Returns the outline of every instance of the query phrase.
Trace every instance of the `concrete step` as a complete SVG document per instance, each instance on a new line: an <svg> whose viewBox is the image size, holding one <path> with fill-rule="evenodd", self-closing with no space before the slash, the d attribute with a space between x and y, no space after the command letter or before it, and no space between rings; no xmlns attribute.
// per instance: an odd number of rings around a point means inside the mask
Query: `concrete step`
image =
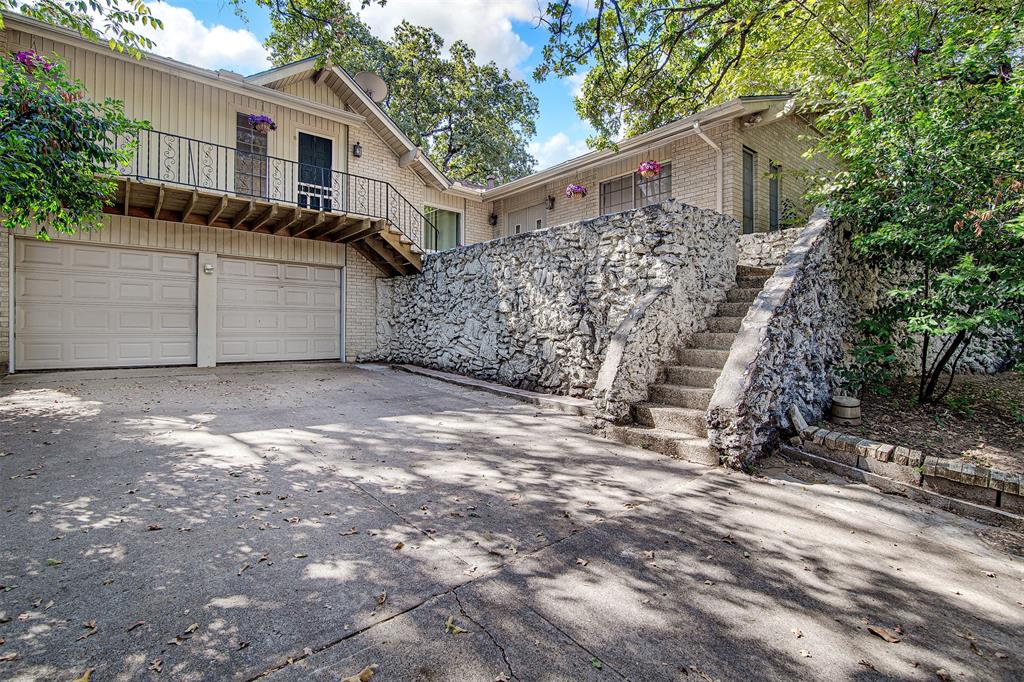
<svg viewBox="0 0 1024 682"><path fill-rule="evenodd" d="M654 384L649 387L650 401L668 405L693 409L707 409L714 389L678 385L674 384Z"/></svg>
<svg viewBox="0 0 1024 682"><path fill-rule="evenodd" d="M665 367L665 383L688 386L707 388L713 388L721 370L716 368L678 365L673 365Z"/></svg>
<svg viewBox="0 0 1024 682"><path fill-rule="evenodd" d="M739 331L743 317L731 317L723 316L721 317L713 317L708 320L708 332L728 332L735 333Z"/></svg>
<svg viewBox="0 0 1024 682"><path fill-rule="evenodd" d="M714 368L720 370L724 365L728 357L729 351L723 350L682 349L679 354L679 364L683 365Z"/></svg>
<svg viewBox="0 0 1024 682"><path fill-rule="evenodd" d="M755 277L755 278L744 277L742 278L737 278L736 283L736 288L751 288L762 289L768 278Z"/></svg>
<svg viewBox="0 0 1024 682"><path fill-rule="evenodd" d="M736 269L736 274L737 278L752 277L762 277L766 278L771 277L774 273L775 269L770 267L760 267L744 265L738 265Z"/></svg>
<svg viewBox="0 0 1024 682"><path fill-rule="evenodd" d="M694 349L717 350L729 350L736 336L734 332L701 332L693 335L688 345Z"/></svg>
<svg viewBox="0 0 1024 682"><path fill-rule="evenodd" d="M716 316L735 317L744 317L750 308L750 302L725 302L719 304L716 314Z"/></svg>
<svg viewBox="0 0 1024 682"><path fill-rule="evenodd" d="M633 418L639 425L646 426L688 434L702 438L707 436L706 410L684 408L656 403L641 403L633 406Z"/></svg>
<svg viewBox="0 0 1024 682"><path fill-rule="evenodd" d="M605 435L611 439L626 444L662 453L671 457L715 467L719 462L718 454L709 445L706 439L668 430L642 426L610 426L605 431Z"/></svg>
<svg viewBox="0 0 1024 682"><path fill-rule="evenodd" d="M760 292L762 288L741 288L737 287L727 291L727 296L726 300L729 302L752 302Z"/></svg>

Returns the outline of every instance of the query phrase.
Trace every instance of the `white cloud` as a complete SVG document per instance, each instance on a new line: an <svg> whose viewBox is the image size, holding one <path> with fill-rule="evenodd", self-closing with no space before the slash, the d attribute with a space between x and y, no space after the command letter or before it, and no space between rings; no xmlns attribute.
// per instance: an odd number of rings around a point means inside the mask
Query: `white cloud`
<svg viewBox="0 0 1024 682"><path fill-rule="evenodd" d="M534 21L538 15L538 0L463 0L456 2L449 0L390 0L382 7L375 4L362 11L362 16L377 36L387 38L401 21L406 20L413 24L432 27L449 44L455 40L462 40L475 50L479 61L493 61L521 76L519 65L531 54L532 49L513 29L512 21Z"/></svg>
<svg viewBox="0 0 1024 682"><path fill-rule="evenodd" d="M587 152L588 148L584 139L571 140L564 132L557 132L546 140L531 142L528 146L528 152L538 161L535 170L539 171Z"/></svg>
<svg viewBox="0 0 1024 682"><path fill-rule="evenodd" d="M590 70L586 71L579 71L573 75L562 78L562 80L570 90L572 97L579 97L581 94L583 84Z"/></svg>
<svg viewBox="0 0 1024 682"><path fill-rule="evenodd" d="M267 51L253 33L244 29L232 29L220 24L209 26L200 21L190 10L161 2L149 4L153 15L164 22L164 30L154 30L146 27L139 31L155 41L154 53L204 68L232 70L246 75L266 69L270 64Z"/></svg>

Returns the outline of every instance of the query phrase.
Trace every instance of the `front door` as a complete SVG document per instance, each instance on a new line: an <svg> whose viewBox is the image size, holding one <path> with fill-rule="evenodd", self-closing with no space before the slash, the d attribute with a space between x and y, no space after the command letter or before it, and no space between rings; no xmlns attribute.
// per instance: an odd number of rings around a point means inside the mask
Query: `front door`
<svg viewBox="0 0 1024 682"><path fill-rule="evenodd" d="M300 207L326 211L331 211L332 161L332 143L330 139L300 132L298 136L298 161L299 165L298 182L298 203Z"/></svg>

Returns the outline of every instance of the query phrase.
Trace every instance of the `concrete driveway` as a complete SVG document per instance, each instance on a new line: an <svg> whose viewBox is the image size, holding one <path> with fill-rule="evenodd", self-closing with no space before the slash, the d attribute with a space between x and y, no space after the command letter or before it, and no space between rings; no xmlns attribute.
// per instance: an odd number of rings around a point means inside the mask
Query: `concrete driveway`
<svg viewBox="0 0 1024 682"><path fill-rule="evenodd" d="M95 667L92 680L205 679L339 680L374 664L378 680L442 680L923 679L1020 679L1024 673L1024 571L1007 532L813 472L779 466L758 478L701 468L592 437L578 419L404 373L326 364L16 375L0 382L0 508L3 535L0 550L0 679L72 680Z"/></svg>

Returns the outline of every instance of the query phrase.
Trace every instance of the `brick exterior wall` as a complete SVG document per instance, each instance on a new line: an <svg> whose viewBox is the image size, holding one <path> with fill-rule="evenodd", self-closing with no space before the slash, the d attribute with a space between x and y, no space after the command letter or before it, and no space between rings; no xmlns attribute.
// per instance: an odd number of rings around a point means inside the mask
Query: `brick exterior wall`
<svg viewBox="0 0 1024 682"><path fill-rule="evenodd" d="M367 261L353 249L347 249L347 266L345 272L345 360L354 361L357 355L372 351L376 346L376 280L382 276L379 270Z"/></svg>

